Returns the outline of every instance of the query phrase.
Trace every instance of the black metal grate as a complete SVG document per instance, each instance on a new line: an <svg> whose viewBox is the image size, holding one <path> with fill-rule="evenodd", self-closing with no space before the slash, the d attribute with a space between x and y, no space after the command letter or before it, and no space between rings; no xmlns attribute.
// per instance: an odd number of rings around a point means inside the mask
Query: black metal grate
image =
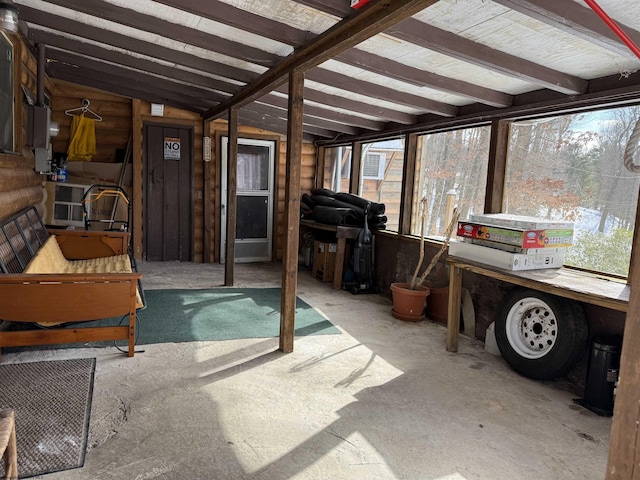
<svg viewBox="0 0 640 480"><path fill-rule="evenodd" d="M42 245L48 236L48 232L35 207L29 207L15 215L0 222L0 270L4 273L22 273L24 269L40 246Z"/></svg>

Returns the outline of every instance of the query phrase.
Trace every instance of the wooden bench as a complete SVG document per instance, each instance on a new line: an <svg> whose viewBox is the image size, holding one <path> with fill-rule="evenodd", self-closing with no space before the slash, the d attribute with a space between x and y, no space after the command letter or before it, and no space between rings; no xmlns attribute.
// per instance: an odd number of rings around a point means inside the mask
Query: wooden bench
<svg viewBox="0 0 640 480"><path fill-rule="evenodd" d="M128 356L134 356L136 317L136 311L145 308L144 292L141 283L141 274L137 273L135 262L128 254L129 233L61 230L50 230L46 228L35 207L30 207L7 219L0 222L0 320L41 324L59 324L88 321L128 315L128 325L79 328L44 328L22 331L0 331L0 349L4 347L114 340L128 340ZM62 258L54 266L48 256L44 261L45 266L33 266L39 251L42 255L46 245L62 253ZM118 271L109 271L109 266L94 266L109 263L110 257L118 257ZM34 270L41 273L24 273ZM123 271L123 263L129 264Z"/></svg>

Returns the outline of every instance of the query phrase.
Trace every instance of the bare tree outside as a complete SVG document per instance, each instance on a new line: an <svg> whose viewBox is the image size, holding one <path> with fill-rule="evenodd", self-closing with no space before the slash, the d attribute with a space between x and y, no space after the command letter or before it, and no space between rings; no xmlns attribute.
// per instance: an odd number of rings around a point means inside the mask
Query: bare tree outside
<svg viewBox="0 0 640 480"><path fill-rule="evenodd" d="M604 273L625 276L628 272L636 208L640 183L640 174L629 171L624 164L625 151L640 115L640 107L635 106L515 122L511 126L507 174L503 212L528 215L555 220L574 221L574 245L569 249L565 264ZM632 153L639 147L630 145ZM640 164L640 150L637 156Z"/></svg>
<svg viewBox="0 0 640 480"><path fill-rule="evenodd" d="M425 231L426 236L438 237L443 236L447 226L447 203L448 195L455 195L461 218L467 218L470 213L482 213L484 208L490 135L490 126L485 126L423 135L418 140L414 196L414 203L412 211L412 234L420 235L420 210L419 203L424 196L427 200L427 215Z"/></svg>

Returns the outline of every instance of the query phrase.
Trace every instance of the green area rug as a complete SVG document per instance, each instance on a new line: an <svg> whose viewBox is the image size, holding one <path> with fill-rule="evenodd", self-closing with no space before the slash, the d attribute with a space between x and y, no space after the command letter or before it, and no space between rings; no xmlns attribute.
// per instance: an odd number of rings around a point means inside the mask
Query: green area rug
<svg viewBox="0 0 640 480"><path fill-rule="evenodd" d="M137 313L137 345L238 339L245 338L266 338L279 336L281 288L216 288L214 289L189 289L145 290L147 307ZM317 311L301 299L296 298L295 335L302 336L324 334L337 334L341 332ZM104 345L112 345L114 342L91 342L82 344L76 343L21 347L4 347L3 352L14 352L28 350L43 350L84 346L90 347ZM115 318L67 324L65 328L78 328L115 325L128 321L128 316L123 318ZM39 328L29 324L15 322L10 325L10 330L21 330ZM118 344L124 347L127 342L119 340Z"/></svg>
<svg viewBox="0 0 640 480"><path fill-rule="evenodd" d="M160 343L223 340L246 338L278 337L280 327L280 310L281 288L218 288L197 290L183 289L161 290L145 290L147 308L138 313L139 323L139 336L137 341L138 345ZM299 336L319 334L337 334L341 332L308 304L297 297L296 301L295 334ZM86 326L96 325L97 322L89 322Z"/></svg>

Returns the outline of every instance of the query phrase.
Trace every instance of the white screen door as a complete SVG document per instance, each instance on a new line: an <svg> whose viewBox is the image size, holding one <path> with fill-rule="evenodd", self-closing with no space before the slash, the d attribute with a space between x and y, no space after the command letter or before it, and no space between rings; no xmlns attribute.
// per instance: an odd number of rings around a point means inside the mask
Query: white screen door
<svg viewBox="0 0 640 480"><path fill-rule="evenodd" d="M272 247L275 145L273 141L239 138L238 143L237 204L235 258L235 262L255 262L270 261L272 257ZM221 174L221 249L220 254L221 262L225 262L226 236L226 224L228 141L228 137L222 137L221 151L222 155Z"/></svg>

